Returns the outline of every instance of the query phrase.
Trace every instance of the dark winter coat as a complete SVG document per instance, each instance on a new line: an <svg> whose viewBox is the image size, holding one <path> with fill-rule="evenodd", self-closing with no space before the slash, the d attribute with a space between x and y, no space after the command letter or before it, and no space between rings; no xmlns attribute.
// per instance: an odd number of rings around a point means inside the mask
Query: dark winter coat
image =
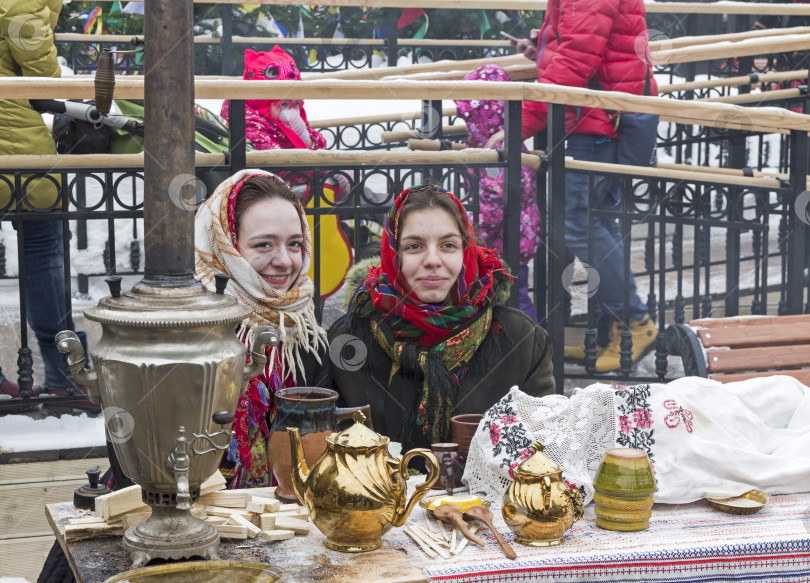
<svg viewBox="0 0 810 583"><path fill-rule="evenodd" d="M483 413L515 386L534 397L554 393L555 384L552 372L552 344L547 332L519 310L497 304L493 310L493 322L488 334L463 372L452 415ZM404 421L415 408L422 390L422 376L399 371L391 377L391 360L372 336L369 318L355 318L347 321L341 317L328 331L333 364L334 388L340 392L342 402L348 406L370 405L374 430L396 441L402 440ZM362 264L353 268L347 276L348 298L365 278L367 266ZM352 337L358 338L367 351L361 367L357 368L358 346ZM417 431L413 433L424 442L404 443L403 447L429 447L428 438ZM509 286L500 284L495 299L500 302L507 298ZM452 436L448 435L442 439L449 442Z"/></svg>
<svg viewBox="0 0 810 583"><path fill-rule="evenodd" d="M657 95L657 87L646 59L649 51L644 0L549 0L543 24L538 35L537 58L538 82L579 88L598 87L606 91L617 91L643 95L648 72L650 77L650 95ZM566 113L566 128L568 132L616 137L615 126L604 110L581 107L568 107ZM523 137L528 138L547 126L547 103L523 101Z"/></svg>

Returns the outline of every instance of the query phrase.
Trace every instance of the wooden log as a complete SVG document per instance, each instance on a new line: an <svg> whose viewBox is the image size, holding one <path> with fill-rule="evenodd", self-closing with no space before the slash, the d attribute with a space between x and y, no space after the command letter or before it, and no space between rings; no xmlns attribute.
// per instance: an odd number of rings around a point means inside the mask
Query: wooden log
<svg viewBox="0 0 810 583"><path fill-rule="evenodd" d="M322 0L318 5L381 8L404 8L408 7L458 9L470 10L474 9L544 11L547 7L547 0ZM784 15L789 14L810 15L810 6L803 4L790 4L778 5L763 3L727 1L702 3L690 2L664 2L646 1L644 5L647 13L659 13L676 14L685 13L708 14L746 14L750 15L771 14ZM289 0L194 0L194 4L232 4L289 5ZM116 0L100 0L104 2L112 2ZM133 0L137 2L144 0Z"/></svg>
<svg viewBox="0 0 810 583"><path fill-rule="evenodd" d="M566 167L571 169L594 170L606 173L620 173L633 174L638 177L645 176L678 180L700 180L713 181L742 186L756 186L768 188L776 188L780 185L776 180L768 178L752 178L727 175L718 175L713 177L708 173L691 173L687 171L668 170L656 168L650 168L616 164L610 164L567 159Z"/></svg>
<svg viewBox="0 0 810 583"><path fill-rule="evenodd" d="M310 525L308 522L298 519L286 516L277 516L276 515L274 529L290 530L297 534L307 534L310 530Z"/></svg>
<svg viewBox="0 0 810 583"><path fill-rule="evenodd" d="M64 526L64 534L66 543L90 539L102 536L119 536L124 534L124 529L121 521L113 523L68 524Z"/></svg>
<svg viewBox="0 0 810 583"><path fill-rule="evenodd" d="M281 504L279 508L278 507L278 512L297 511L303 508L302 506L296 503L284 503L286 504Z"/></svg>
<svg viewBox="0 0 810 583"><path fill-rule="evenodd" d="M150 507L142 502L142 496L141 487L137 485L133 485L95 498L95 515L104 518L108 523L119 521L123 515L137 510L144 511Z"/></svg>
<svg viewBox="0 0 810 583"><path fill-rule="evenodd" d="M309 121L310 127L317 128L344 126L350 126L402 121L408 121L421 118L421 111L412 111L399 114L379 114L341 118L332 118L324 120L315 120ZM447 106L442 108L442 117L456 115L458 109L454 106Z"/></svg>
<svg viewBox="0 0 810 583"><path fill-rule="evenodd" d="M271 530L275 528L276 515L271 513L264 513L260 515L260 521L259 525L262 531Z"/></svg>
<svg viewBox="0 0 810 583"><path fill-rule="evenodd" d="M405 141L411 138L419 138L419 132L418 128L413 130L391 131L385 131L381 133L381 141L385 143L400 142ZM464 135L468 133L468 130L465 124L460 124L456 125L447 125L442 127L442 134L446 136L453 136Z"/></svg>
<svg viewBox="0 0 810 583"><path fill-rule="evenodd" d="M216 516L208 516L204 521L204 522L215 525L223 525L228 523L229 519L224 517Z"/></svg>
<svg viewBox="0 0 810 583"><path fill-rule="evenodd" d="M418 139L414 138L407 141L408 148L412 150L431 151L441 151L442 142L439 140ZM456 151L463 150L467 148L466 144L458 142L451 142L451 149Z"/></svg>
<svg viewBox="0 0 810 583"><path fill-rule="evenodd" d="M248 537L246 526L239 526L228 524L223 525L215 525L216 528L221 538L244 540Z"/></svg>
<svg viewBox="0 0 810 583"><path fill-rule="evenodd" d="M753 38L781 36L792 34L805 34L810 33L810 27L792 27L790 28L779 28L759 29L741 32L711 35L691 36L687 36L657 40L652 40L648 43L651 52L655 52L660 50L664 50L709 44L721 42L736 42Z"/></svg>
<svg viewBox="0 0 810 583"><path fill-rule="evenodd" d="M221 491L216 491L200 497L199 501L207 506L213 506L231 508L239 508L244 509L249 499L249 495L246 493L225 490Z"/></svg>
<svg viewBox="0 0 810 583"><path fill-rule="evenodd" d="M205 508L208 515L228 518L235 512L239 513L246 518L251 519L251 517L256 515L245 510L231 508L211 506L206 506Z"/></svg>
<svg viewBox="0 0 810 583"><path fill-rule="evenodd" d="M651 52L652 63L657 66L671 64L701 61L748 56L753 56L806 50L810 41L810 34L804 33L762 38L754 38L733 42L724 42L662 50Z"/></svg>
<svg viewBox="0 0 810 583"><path fill-rule="evenodd" d="M262 530L257 537L258 539L271 542L276 541L287 540L293 538L296 534L291 530L276 529L272 530Z"/></svg>
<svg viewBox="0 0 810 583"><path fill-rule="evenodd" d="M752 81L751 76L746 75L701 81L688 82L658 86L659 95L692 90L722 87L729 86L744 86L749 85L753 82L764 83L768 83L792 80L803 80L808 78L808 69L803 70L766 73L762 73L756 74L756 81Z"/></svg>
<svg viewBox="0 0 810 583"><path fill-rule="evenodd" d="M94 516L85 516L83 517L75 518L71 518L67 520L67 524L73 525L76 524L106 524L106 521L102 517Z"/></svg>
<svg viewBox="0 0 810 583"><path fill-rule="evenodd" d="M226 481L220 470L215 470L217 471L200 485L200 495L201 497L214 492L225 489L226 485Z"/></svg>
<svg viewBox="0 0 810 583"><path fill-rule="evenodd" d="M274 494L276 490L276 487L261 487L259 488L251 488L233 489L229 491L234 492L245 493L252 497L256 496L259 497L273 499Z"/></svg>
<svg viewBox="0 0 810 583"><path fill-rule="evenodd" d="M704 102L729 103L753 103L784 99L798 96L802 94L800 88L785 89L767 91L752 93L744 93L735 95L731 95L701 98L698 100Z"/></svg>
<svg viewBox="0 0 810 583"><path fill-rule="evenodd" d="M267 512L273 512L277 511L281 508L282 504L279 500L275 499L268 498L260 496L252 496L251 502L255 503L258 506L262 506L262 510L258 513Z"/></svg>
<svg viewBox="0 0 810 583"><path fill-rule="evenodd" d="M251 538L254 538L263 530L256 526L249 520L243 517L240 513L234 512L236 513L232 513L228 520L230 524L246 527L247 531L247 535Z"/></svg>

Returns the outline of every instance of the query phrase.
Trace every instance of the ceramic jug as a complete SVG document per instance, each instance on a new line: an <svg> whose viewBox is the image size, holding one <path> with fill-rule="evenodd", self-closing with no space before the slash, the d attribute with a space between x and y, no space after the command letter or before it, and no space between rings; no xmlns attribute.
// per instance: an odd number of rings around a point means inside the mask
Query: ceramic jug
<svg viewBox="0 0 810 583"><path fill-rule="evenodd" d="M341 408L335 407L339 396L335 390L315 387L292 387L277 391L274 396L276 401L276 412L268 445L268 456L277 484L275 497L287 503L299 502L292 485L288 429L294 427L298 429L305 457L308 463L314 463L326 448L326 438L337 430L340 421L350 418L353 413L359 410L364 410L370 423L370 407L366 405L361 407Z"/></svg>
<svg viewBox="0 0 810 583"><path fill-rule="evenodd" d="M428 449L411 449L400 459L393 458L388 452L389 438L378 434L364 425L365 416L359 411L352 415L355 423L344 431L326 438L327 448L311 468L307 464L297 428L288 429L293 466L292 477L295 491L301 503L306 506L312 522L326 537L326 547L345 552L363 552L379 548L382 543L381 537L394 526L402 526L416 503L427 493L438 478L439 470L437 460ZM409 501L407 497L408 461L415 456L423 456L429 473L423 484L418 484Z"/></svg>

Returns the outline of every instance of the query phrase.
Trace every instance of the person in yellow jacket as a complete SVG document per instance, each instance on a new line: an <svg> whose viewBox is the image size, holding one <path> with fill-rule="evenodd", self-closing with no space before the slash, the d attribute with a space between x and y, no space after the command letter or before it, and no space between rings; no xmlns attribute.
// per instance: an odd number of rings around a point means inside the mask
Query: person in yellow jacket
<svg viewBox="0 0 810 583"><path fill-rule="evenodd" d="M49 209L57 205L61 183L59 175L21 175L5 174L0 177L0 216L23 209L23 219L10 223L21 232L24 249L23 281L28 323L35 333L45 365L45 388L56 394L65 394L65 380L61 355L54 345L54 335L66 326L62 225L61 221L45 220L29 220L37 210ZM0 77L60 77L61 71L58 63L53 33L63 0L1 0L0 5ZM56 154L55 144L40 114L31 108L26 99L0 99L0 155L37 155ZM19 397L19 387L5 376L0 368L0 393ZM0 160L0 166L9 167Z"/></svg>

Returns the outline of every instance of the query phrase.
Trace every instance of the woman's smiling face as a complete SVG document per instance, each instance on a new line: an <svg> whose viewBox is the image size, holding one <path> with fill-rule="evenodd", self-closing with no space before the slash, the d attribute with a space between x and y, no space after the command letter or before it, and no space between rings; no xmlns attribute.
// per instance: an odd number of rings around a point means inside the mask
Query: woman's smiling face
<svg viewBox="0 0 810 583"><path fill-rule="evenodd" d="M240 254L272 288L284 294L291 288L302 268L304 238L300 216L294 205L288 201L280 198L258 201L250 205L241 216L237 228L237 242Z"/></svg>
<svg viewBox="0 0 810 583"><path fill-rule="evenodd" d="M463 264L464 240L455 220L447 211L439 208L430 208L408 212L401 226L397 252L402 274L408 286L421 303L438 304L444 303L457 280Z"/></svg>

